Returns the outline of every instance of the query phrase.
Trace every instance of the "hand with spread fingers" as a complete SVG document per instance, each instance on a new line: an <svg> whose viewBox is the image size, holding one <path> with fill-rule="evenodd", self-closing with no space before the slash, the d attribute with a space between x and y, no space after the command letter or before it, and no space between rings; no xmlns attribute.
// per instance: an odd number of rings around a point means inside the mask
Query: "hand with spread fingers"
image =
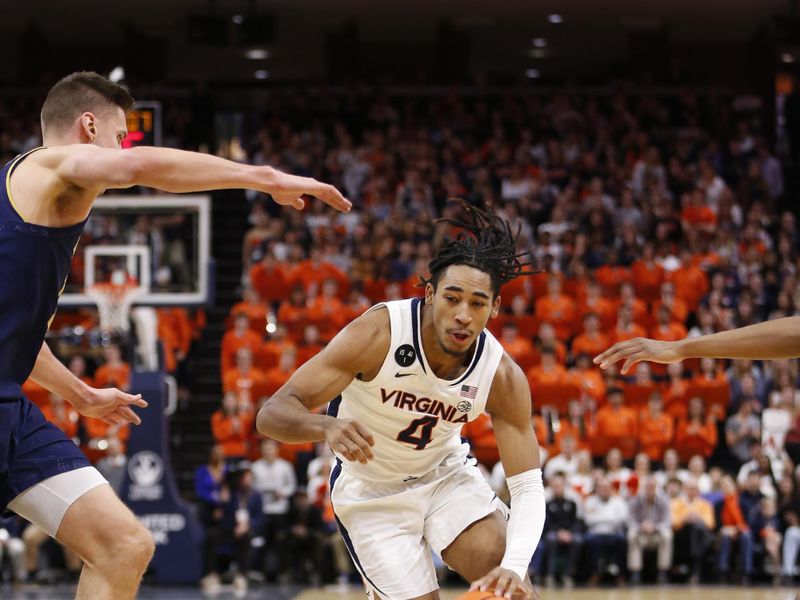
<svg viewBox="0 0 800 600"><path fill-rule="evenodd" d="M273 178L266 190L276 203L301 210L305 205L302 195L314 196L339 211L348 212L352 205L335 187L312 178L293 175L274 170Z"/></svg>
<svg viewBox="0 0 800 600"><path fill-rule="evenodd" d="M129 423L139 425L142 420L132 411L131 406L143 408L147 407L147 402L143 400L141 394L133 395L114 388L90 388L90 392L79 400L71 403L81 415L100 419L111 425L119 424L124 425Z"/></svg>
<svg viewBox="0 0 800 600"><path fill-rule="evenodd" d="M469 591L488 591L499 597L503 597L512 600L538 600L539 597L527 577L523 580L514 572L499 566L493 569L488 574L472 583Z"/></svg>
<svg viewBox="0 0 800 600"><path fill-rule="evenodd" d="M605 369L623 360L624 362L620 374L628 374L631 368L641 361L647 361L665 364L678 362L685 358L679 351L679 342L658 341L646 338L635 338L630 340L619 342L593 359L594 363Z"/></svg>

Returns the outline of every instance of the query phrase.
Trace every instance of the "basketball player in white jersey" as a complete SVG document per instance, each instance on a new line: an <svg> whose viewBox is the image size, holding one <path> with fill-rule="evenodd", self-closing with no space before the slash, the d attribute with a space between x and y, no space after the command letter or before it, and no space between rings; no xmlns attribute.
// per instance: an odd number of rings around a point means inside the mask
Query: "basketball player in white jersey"
<svg viewBox="0 0 800 600"><path fill-rule="evenodd" d="M431 550L478 589L513 598L536 597L526 572L544 525L545 505L538 446L531 424L531 401L527 379L484 326L500 309L500 285L526 272L515 251L515 237L505 221L465 204L469 222L448 222L467 231L454 240L447 240L430 263L424 298L380 303L340 332L323 351L301 367L258 413L257 428L262 434L290 443L327 440L338 459L331 476L331 499L339 527L370 598L434 600L439 597ZM511 495L512 514L485 483L459 434L463 425L486 411L490 414ZM327 415L312 412L328 403Z"/></svg>

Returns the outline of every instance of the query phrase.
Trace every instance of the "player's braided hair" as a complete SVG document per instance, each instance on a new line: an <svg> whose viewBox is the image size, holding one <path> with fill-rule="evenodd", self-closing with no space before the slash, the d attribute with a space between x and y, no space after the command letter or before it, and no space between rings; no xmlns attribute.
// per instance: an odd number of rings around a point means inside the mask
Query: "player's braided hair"
<svg viewBox="0 0 800 600"><path fill-rule="evenodd" d="M514 233L509 222L489 211L483 210L470 204L459 198L453 198L450 202L458 202L467 214L464 220L440 218L435 223L446 223L461 229L455 239L447 237L429 263L430 279L421 278L423 284L431 283L436 288L440 278L447 268L453 265L464 265L472 267L489 274L495 296L498 294L502 285L520 276L535 274L540 271L526 268L532 266L532 262L522 262L527 253L517 253L516 244L520 234L521 224Z"/></svg>

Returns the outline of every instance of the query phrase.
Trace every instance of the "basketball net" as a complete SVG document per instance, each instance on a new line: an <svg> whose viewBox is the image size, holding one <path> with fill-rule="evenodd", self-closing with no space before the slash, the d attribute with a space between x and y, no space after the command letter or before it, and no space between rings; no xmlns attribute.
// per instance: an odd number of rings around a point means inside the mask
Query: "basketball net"
<svg viewBox="0 0 800 600"><path fill-rule="evenodd" d="M93 285L87 289L87 294L96 304L98 309L101 331L109 333L116 332L128 333L130 329L130 321L129 317L132 304L145 293L144 289L134 282L128 282L120 284L101 282Z"/></svg>

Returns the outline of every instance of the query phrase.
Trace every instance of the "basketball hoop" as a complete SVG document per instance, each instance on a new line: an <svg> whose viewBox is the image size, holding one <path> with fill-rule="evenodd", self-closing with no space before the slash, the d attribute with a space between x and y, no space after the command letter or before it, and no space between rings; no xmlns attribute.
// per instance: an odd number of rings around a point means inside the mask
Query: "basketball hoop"
<svg viewBox="0 0 800 600"><path fill-rule="evenodd" d="M101 331L108 333L119 332L128 333L130 329L130 321L129 317L132 304L140 297L145 294L145 289L136 283L128 282L121 284L102 282L94 284L87 288L87 294L97 305L99 315Z"/></svg>

